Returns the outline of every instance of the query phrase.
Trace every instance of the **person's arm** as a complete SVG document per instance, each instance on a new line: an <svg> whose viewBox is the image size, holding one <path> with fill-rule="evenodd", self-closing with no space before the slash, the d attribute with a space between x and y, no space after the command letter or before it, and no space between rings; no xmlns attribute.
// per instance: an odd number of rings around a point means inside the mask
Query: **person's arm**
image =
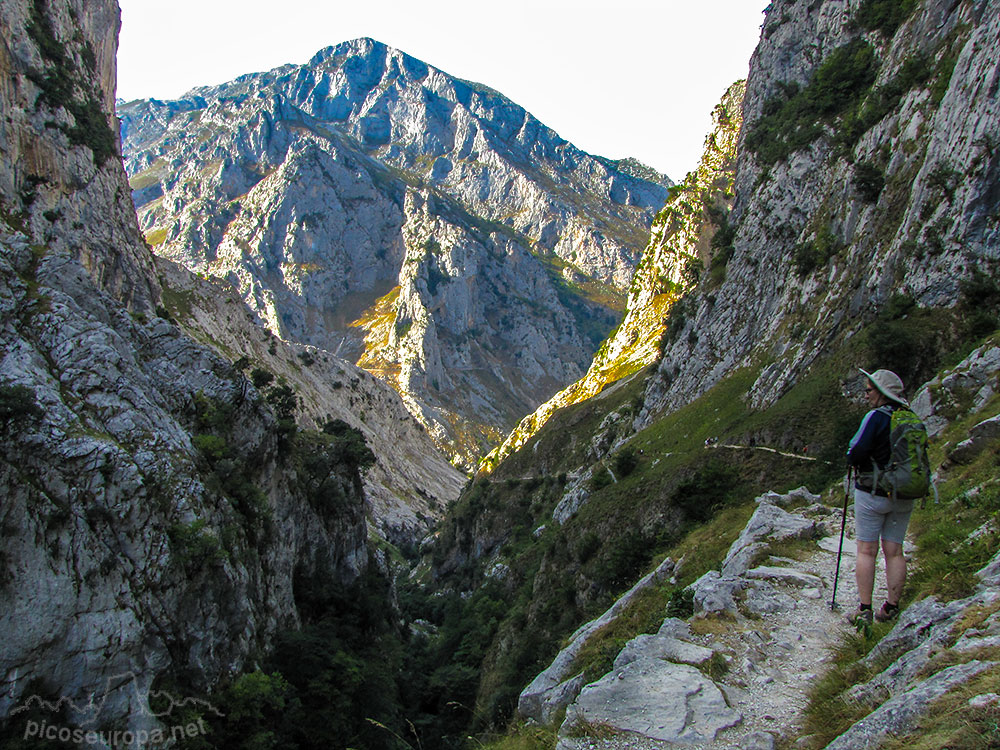
<svg viewBox="0 0 1000 750"><path fill-rule="evenodd" d="M864 468L870 468L875 447L875 440L884 417L883 413L876 409L868 412L863 419L858 431L850 441L847 456L849 465Z"/></svg>

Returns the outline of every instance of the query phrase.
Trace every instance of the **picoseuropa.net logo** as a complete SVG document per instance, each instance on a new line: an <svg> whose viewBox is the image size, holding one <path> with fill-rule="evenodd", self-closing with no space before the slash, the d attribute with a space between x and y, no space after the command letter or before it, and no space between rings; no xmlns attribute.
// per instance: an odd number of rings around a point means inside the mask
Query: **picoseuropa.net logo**
<svg viewBox="0 0 1000 750"><path fill-rule="evenodd" d="M165 691L149 691L148 697L138 689L140 681L132 672L108 678L104 692L99 698L93 693L86 702L78 703L64 696L55 701L47 700L37 695L30 696L10 712L11 717L33 710L33 718L26 720L23 736L24 741L61 742L77 746L107 747L116 750L143 750L170 743L174 745L183 741L207 734L208 728L204 716L224 716L221 712L207 701L195 698L178 698ZM99 718L113 686L116 691L126 689L130 684L133 694L131 704L139 707L138 714L155 718L149 729L111 730L99 728ZM197 719L186 721L171 720L174 710L190 707L196 709L200 715ZM51 712L58 720L44 719L44 712ZM152 710L150 702L163 707L162 710Z"/></svg>
<svg viewBox="0 0 1000 750"><path fill-rule="evenodd" d="M162 745L169 740L175 742L206 734L208 730L203 718L184 724L177 724L164 729L99 731L77 727L73 728L63 725L50 724L44 720L40 722L29 720L26 724L23 739L27 741L34 740L58 741L79 746L86 745L116 748L143 748Z"/></svg>

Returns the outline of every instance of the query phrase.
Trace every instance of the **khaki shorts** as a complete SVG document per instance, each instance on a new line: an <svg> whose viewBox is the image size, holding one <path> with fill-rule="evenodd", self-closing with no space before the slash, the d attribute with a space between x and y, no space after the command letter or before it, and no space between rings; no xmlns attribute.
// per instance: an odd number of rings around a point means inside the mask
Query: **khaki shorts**
<svg viewBox="0 0 1000 750"><path fill-rule="evenodd" d="M855 487L855 508L856 540L867 542L877 542L883 540L902 544L913 508L913 500L895 500L875 495Z"/></svg>

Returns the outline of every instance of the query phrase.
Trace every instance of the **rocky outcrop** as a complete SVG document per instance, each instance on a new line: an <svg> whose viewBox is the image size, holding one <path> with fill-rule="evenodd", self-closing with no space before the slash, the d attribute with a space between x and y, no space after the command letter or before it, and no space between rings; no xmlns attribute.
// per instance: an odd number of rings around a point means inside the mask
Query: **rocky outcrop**
<svg viewBox="0 0 1000 750"><path fill-rule="evenodd" d="M348 585L369 565L368 524L413 538L456 492L459 480L390 390L326 352L288 347L252 325L253 317L228 288L195 280L185 271L155 261L142 242L119 159L112 112L118 10L114 2L6 1L0 9L5 41L0 53L4 121L0 125L0 432L2 438L0 532L0 718L30 709L52 710L72 727L150 732L162 725L149 706L149 694L163 677L175 678L202 695L268 649L275 632L301 624L300 608L315 584ZM334 422L331 432L304 432L338 418L358 426L380 454L366 481L374 496L367 500L359 468L365 461L364 444L349 428ZM247 379L252 367L287 380L269 392ZM297 400L302 432L294 436ZM410 507L407 494L422 498ZM415 461L413 451L431 451Z"/></svg>
<svg viewBox="0 0 1000 750"><path fill-rule="evenodd" d="M123 723L136 731L157 726L144 701L156 676L171 670L190 671L196 685L208 687L265 644L274 631L297 624L296 582L310 577L350 583L367 565L365 508L359 476L331 476L330 491L342 500L327 507L310 505L289 462L281 457L276 420L260 395L229 363L193 341L164 319L136 317L97 288L82 266L68 254L31 245L25 236L5 230L0 242L3 358L0 364L6 414L3 426L4 458L0 466L3 506L2 628L7 635L0 650L5 714L36 694L84 705L90 695L103 701L87 728Z"/></svg>
<svg viewBox="0 0 1000 750"><path fill-rule="evenodd" d="M155 258L155 266L164 291L164 312L190 337L205 344L227 360L245 362L245 376L261 369L292 388L299 404L295 414L299 423L318 430L330 420L341 420L361 432L375 455L375 464L364 473L364 497L369 521L381 536L405 547L421 540L457 496L466 478L448 462L419 422L413 419L396 391L366 371L321 349L281 341L256 324L248 309L240 303L238 292L222 279L202 280L168 259Z"/></svg>
<svg viewBox="0 0 1000 750"><path fill-rule="evenodd" d="M732 213L728 222L735 232L726 253L724 281L701 288L661 363L661 377L650 384L639 426L661 411L688 403L737 367L769 361L747 396L756 408L771 404L829 346L865 326L893 294L907 294L922 306L951 306L960 296L960 286L977 267L990 268L998 260L995 200L1000 164L993 142L1000 118L995 91L999 8L995 1L959 2L944 0L922 3L895 29L866 28L857 18L858 4L831 0L816 7L791 1L771 3L748 77Z"/></svg>
<svg viewBox="0 0 1000 750"><path fill-rule="evenodd" d="M66 253L82 264L95 281L137 311L152 311L158 294L150 258L144 249L127 186L121 179L118 127L113 113L119 11L114 3L58 2L14 0L4 3L0 15L6 43L0 49L0 103L5 116L0 121L0 188L3 215L56 251ZM108 246L120 248L116 254L105 252Z"/></svg>
<svg viewBox="0 0 1000 750"><path fill-rule="evenodd" d="M506 439L483 460L482 469L490 470L528 441L558 409L593 397L609 385L642 369L659 358L671 306L698 278L711 261L711 242L730 206L745 84L741 81L731 86L713 112L713 129L706 138L704 151L697 168L671 189L666 204L653 221L649 240L629 289L624 318L615 331L601 346L584 376L551 398L522 420Z"/></svg>
<svg viewBox="0 0 1000 750"><path fill-rule="evenodd" d="M659 565L656 570L641 579L600 617L580 627L570 638L570 642L556 657L551 665L537 676L521 693L518 702L518 712L522 717L531 718L543 723L549 723L556 714L574 700L584 686L583 675L572 672L577 658L590 639L603 628L612 623L638 594L650 586L658 584L669 577L674 567L674 562L668 558Z"/></svg>
<svg viewBox="0 0 1000 750"><path fill-rule="evenodd" d="M956 366L945 371L921 387L911 400L911 407L925 423L929 437L934 438L942 432L955 414L960 413L971 404L972 413L980 413L996 393L1000 391L1000 348L993 342L978 348Z"/></svg>
<svg viewBox="0 0 1000 750"><path fill-rule="evenodd" d="M614 327L653 213L664 203L668 181L630 165L598 159L576 149L497 92L458 79L378 42L365 38L320 51L308 64L248 75L218 87L196 89L177 102L139 101L120 106L126 160L142 225L155 251L202 273L230 279L264 324L282 338L339 352L391 383L404 395L412 411L461 462L471 464L525 414L585 370L598 343Z"/></svg>

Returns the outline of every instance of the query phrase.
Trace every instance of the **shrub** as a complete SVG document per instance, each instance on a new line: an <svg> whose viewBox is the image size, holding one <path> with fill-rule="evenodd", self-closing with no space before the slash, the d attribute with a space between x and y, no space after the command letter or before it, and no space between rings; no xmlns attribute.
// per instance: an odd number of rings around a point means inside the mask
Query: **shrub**
<svg viewBox="0 0 1000 750"><path fill-rule="evenodd" d="M746 138L746 147L755 152L761 164L768 166L784 160L794 152L806 147L823 133L822 123L832 121L835 117L852 109L870 90L877 72L878 65L872 46L859 38L836 49L819 65L809 83L801 89L795 84L784 84L782 93L766 102L761 117L750 129Z"/></svg>
<svg viewBox="0 0 1000 750"><path fill-rule="evenodd" d="M251 381L257 389L261 389L270 385L274 380L274 375L268 371L258 367L255 367L251 372Z"/></svg>
<svg viewBox="0 0 1000 750"><path fill-rule="evenodd" d="M830 228L827 226L820 229L814 239L800 244L796 245L793 251L793 261L799 276L804 277L816 270L825 266L829 261L833 257L843 249L844 245L833 233Z"/></svg>
<svg viewBox="0 0 1000 750"><path fill-rule="evenodd" d="M0 424L5 428L14 423L27 419L38 419L45 413L37 404L33 390L29 386L0 384Z"/></svg>
<svg viewBox="0 0 1000 750"><path fill-rule="evenodd" d="M68 126L63 124L58 127L67 137L72 145L82 145L91 149L94 166L101 167L110 158L116 155L116 137L103 110L99 96L92 90L83 90L88 74L82 76L67 51L67 47L57 39L46 11L45 3L40 0L35 0L29 9L28 33L37 46L43 62L43 70L28 70L28 76L41 90L38 102L45 102L54 108L63 108L73 117L74 125ZM93 50L86 46L81 55L87 65L94 57Z"/></svg>
<svg viewBox="0 0 1000 750"><path fill-rule="evenodd" d="M666 613L667 617L673 617L682 619L686 619L694 614L694 591L690 588L679 588L671 592L666 608Z"/></svg>
<svg viewBox="0 0 1000 750"><path fill-rule="evenodd" d="M854 173L852 183L860 198L867 203L876 203L884 187L885 179L882 170L877 166L868 162L857 162L854 167Z"/></svg>
<svg viewBox="0 0 1000 750"><path fill-rule="evenodd" d="M863 29L870 31L878 31L887 37L892 37L900 25L911 15L917 4L917 0L863 0L854 17L854 22Z"/></svg>
<svg viewBox="0 0 1000 750"><path fill-rule="evenodd" d="M171 546L177 558L186 569L193 571L225 559L226 555L217 537L206 530L207 522L203 519L198 519L188 524L177 523L170 526L167 532Z"/></svg>
<svg viewBox="0 0 1000 750"><path fill-rule="evenodd" d="M960 283L960 306L963 312L967 336L972 339L978 339L990 334L1000 326L1000 287L995 278L979 269L974 269L970 278Z"/></svg>
<svg viewBox="0 0 1000 750"><path fill-rule="evenodd" d="M698 469L690 476L678 484L671 495L672 503L684 510L688 518L697 522L708 520L719 507L729 498L732 493L740 489L740 478L735 469L717 461L710 461Z"/></svg>
<svg viewBox="0 0 1000 750"><path fill-rule="evenodd" d="M616 455L613 464L615 473L618 478L622 478L631 474L638 465L639 460L634 448L629 447L621 449Z"/></svg>

